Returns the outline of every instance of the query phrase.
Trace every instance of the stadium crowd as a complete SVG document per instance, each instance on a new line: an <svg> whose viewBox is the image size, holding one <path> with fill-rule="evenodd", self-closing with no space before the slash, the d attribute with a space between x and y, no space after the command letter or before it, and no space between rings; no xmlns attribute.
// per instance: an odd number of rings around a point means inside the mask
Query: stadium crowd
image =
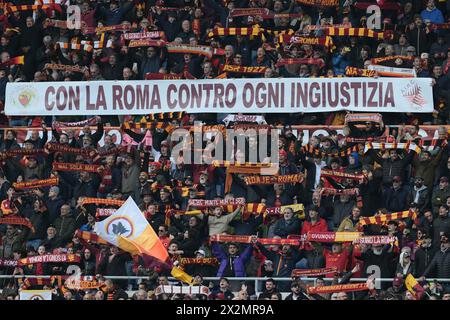
<svg viewBox="0 0 450 320"><path fill-rule="evenodd" d="M378 1L382 14L379 32L392 32L393 36L380 39L358 36L332 36L333 45L276 43L282 33L317 38L325 36L320 26L335 25L365 29L371 15L351 0L339 1L338 6L319 5L328 1L234 0L154 1L97 1L75 0L81 11L83 30L71 30L54 22L66 19L66 6L55 3L45 8L8 12L4 3L1 19L0 56L0 101L2 110L5 102L5 89L8 82L80 81L162 79L183 79L300 77L304 78L349 76L347 66L365 70L374 58L381 58L379 65L413 69L418 77L433 78L434 113L390 113L359 123L347 119L348 112L289 114L263 114L268 124L281 126L279 134L279 175L302 174L302 182L264 185L246 185L244 173L232 173L231 185L227 189L227 167L184 163L182 156L172 157L171 128L192 126L196 120L209 125L221 125L225 115L196 114L162 115L160 119L144 116L145 121L164 124L141 130L125 124L139 123L142 117L120 116L99 116L87 120L86 116L30 117L8 117L2 111L1 122L4 128L0 143L0 196L2 217L27 218L31 225L0 224L0 274L5 275L61 276L79 270L83 276L94 276L101 288L67 289L55 281L43 284L35 280L0 278L3 300L17 299L19 288L54 288L54 299L114 300L121 299L212 299L217 300L282 299L280 292L290 292L286 300L329 299L333 300L360 299L450 299L450 282L429 281L435 277L450 279L450 206L448 129L450 101L450 62L449 1L427 0ZM104 218L99 209L118 209L113 200L124 200L132 196L168 251L171 261L180 263L186 258L198 258L202 263L186 263L184 270L195 278L196 284L211 288L209 294L183 295L157 292L158 286L179 283L169 280L170 272L156 263L147 266L139 257L80 236L81 232L92 232L95 222ZM334 278L333 284L347 284L351 278L368 277L374 272L378 278L394 278L394 282L383 282L380 288L353 292L308 293L305 283L298 278L283 283L276 278L290 277L294 269L316 269L334 268L332 272L320 276L314 287L326 286L323 277ZM316 242L302 239L301 245L260 243L259 239L299 239L309 232L363 232L366 236L384 235L398 238L394 243L371 245L353 242ZM261 212L246 213L241 205L229 210L223 206L212 207L197 215L187 215L189 199L219 200L244 198L247 204L261 204L268 208L284 207L281 213L266 216ZM164 31L160 38L168 43L187 44L190 53L173 52L161 45L130 47L123 33ZM327 136L311 137L304 146L302 131L292 129L299 125L343 125L345 137L331 130ZM81 257L75 262L44 262L14 265L14 261L46 254L75 254ZM213 28L244 28L256 25L265 31L259 34L218 35ZM230 14L234 8L269 9L271 13L289 15L268 18L262 14L237 16ZM414 215L363 225L361 218L407 211ZM439 125L438 136L431 145L418 134L422 125ZM230 283L233 277L269 277L262 288L254 288L251 280L235 286ZM248 244L216 241L211 235L253 236ZM57 170L54 163L77 163L81 165L97 165L95 170ZM410 273L424 290L418 297L405 288L405 280ZM126 148L119 149L107 128L120 125ZM218 55L206 56L191 52L198 44L224 50ZM245 150L235 150L234 158L245 162L256 141L248 138ZM260 72L223 72L223 65L265 68ZM72 48L70 44L99 41L104 37L101 48ZM125 25L127 30L86 32L90 28ZM145 280L110 280L107 276L142 276ZM58 180L27 190L26 184L54 178ZM387 142L384 148L367 148L366 141ZM31 129L32 134L19 144L18 131ZM69 126L76 122L85 124L79 132ZM86 202L86 198L108 199L112 202ZM16 5L33 5L35 1L12 1ZM385 125L397 125L397 129L386 134ZM219 277L220 281L210 283L202 277ZM10 62L17 56L24 56L22 63ZM293 210L292 204L302 204L302 210ZM128 297L126 289L136 291Z"/></svg>

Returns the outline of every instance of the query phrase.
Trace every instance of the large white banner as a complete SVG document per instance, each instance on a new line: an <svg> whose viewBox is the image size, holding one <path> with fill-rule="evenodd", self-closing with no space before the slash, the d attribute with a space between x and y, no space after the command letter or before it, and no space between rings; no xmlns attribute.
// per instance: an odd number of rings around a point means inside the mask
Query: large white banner
<svg viewBox="0 0 450 320"><path fill-rule="evenodd" d="M189 113L291 113L302 112L307 113L346 110L361 112L407 112L420 113L433 111L433 102L431 78L421 78L408 79L400 78L282 78L272 79L259 78L243 79L173 80L67 82L7 83L5 115L134 115L164 112L185 111Z"/></svg>

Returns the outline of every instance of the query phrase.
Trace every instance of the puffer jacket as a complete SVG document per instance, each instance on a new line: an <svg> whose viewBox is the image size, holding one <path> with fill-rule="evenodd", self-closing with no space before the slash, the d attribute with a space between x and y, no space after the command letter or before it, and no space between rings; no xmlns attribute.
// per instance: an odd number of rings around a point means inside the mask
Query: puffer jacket
<svg viewBox="0 0 450 320"><path fill-rule="evenodd" d="M253 248L251 245L248 245L240 255L234 259L234 263L233 270L235 270L235 277L246 277L245 266L246 262L249 260L252 254ZM222 277L229 262L229 256L222 249L219 243L215 242L212 245L213 256L220 260L220 266L216 277Z"/></svg>
<svg viewBox="0 0 450 320"><path fill-rule="evenodd" d="M55 226L57 232L56 234L59 240L61 245L65 245L67 242L71 240L75 230L75 220L72 214L68 214L70 215L63 216L59 216L54 222L54 228Z"/></svg>
<svg viewBox="0 0 450 320"><path fill-rule="evenodd" d="M447 250L444 251L440 250L435 254L430 264L425 271L424 274L425 277L433 276L437 278L450 278L450 251L447 247Z"/></svg>

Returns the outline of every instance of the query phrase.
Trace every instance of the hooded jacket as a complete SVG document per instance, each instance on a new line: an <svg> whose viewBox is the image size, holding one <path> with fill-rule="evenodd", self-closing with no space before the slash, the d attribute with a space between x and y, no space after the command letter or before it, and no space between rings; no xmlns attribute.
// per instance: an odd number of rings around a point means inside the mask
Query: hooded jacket
<svg viewBox="0 0 450 320"><path fill-rule="evenodd" d="M246 262L249 260L252 254L253 248L251 245L248 245L243 252L236 256L234 260L233 267L234 273L236 277L246 277L245 266ZM228 265L230 260L230 256L224 252L220 244L215 241L212 245L212 250L213 254L216 258L220 260L220 265L219 269L217 273L217 277L222 277Z"/></svg>

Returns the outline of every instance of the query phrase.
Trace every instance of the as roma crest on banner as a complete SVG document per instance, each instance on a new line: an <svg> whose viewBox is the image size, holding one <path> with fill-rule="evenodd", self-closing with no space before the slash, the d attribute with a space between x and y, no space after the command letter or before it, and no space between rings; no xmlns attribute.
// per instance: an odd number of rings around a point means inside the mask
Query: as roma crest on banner
<svg viewBox="0 0 450 320"><path fill-rule="evenodd" d="M52 291L50 290L21 290L19 294L20 301L21 300L52 300Z"/></svg>

